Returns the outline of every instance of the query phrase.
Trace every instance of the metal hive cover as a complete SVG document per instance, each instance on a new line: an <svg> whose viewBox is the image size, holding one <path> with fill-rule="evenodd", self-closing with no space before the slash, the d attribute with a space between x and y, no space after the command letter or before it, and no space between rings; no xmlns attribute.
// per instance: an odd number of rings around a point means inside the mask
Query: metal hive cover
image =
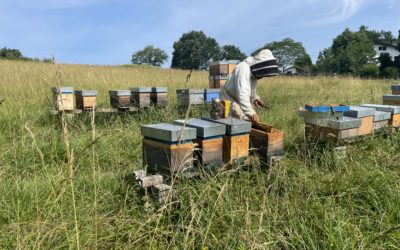
<svg viewBox="0 0 400 250"><path fill-rule="evenodd" d="M217 65L232 64L237 64L241 61L237 60L227 60L225 61L219 61L211 62L210 65Z"/></svg>
<svg viewBox="0 0 400 250"><path fill-rule="evenodd" d="M185 125L185 120L175 120L174 123L178 125L185 126L196 128L197 132L197 137L200 138L206 138L218 136L225 135L226 130L226 126L220 123L199 119L192 118L192 119L187 120Z"/></svg>
<svg viewBox="0 0 400 250"><path fill-rule="evenodd" d="M332 118L330 118L326 119L326 125L324 126L339 130L345 130L349 129L358 128L361 126L362 120L357 118L347 117L342 117L338 119Z"/></svg>
<svg viewBox="0 0 400 250"><path fill-rule="evenodd" d="M110 96L131 96L131 91L129 90L110 90L109 93Z"/></svg>
<svg viewBox="0 0 400 250"><path fill-rule="evenodd" d="M68 87L52 87L51 90L53 93L71 94L75 92L74 91L73 87L66 86Z"/></svg>
<svg viewBox="0 0 400 250"><path fill-rule="evenodd" d="M220 93L220 89L218 88L215 88L211 89L205 89L205 93L207 94L208 93Z"/></svg>
<svg viewBox="0 0 400 250"><path fill-rule="evenodd" d="M153 93L167 93L168 91L168 87L152 87L151 90Z"/></svg>
<svg viewBox="0 0 400 250"><path fill-rule="evenodd" d="M186 127L184 128L182 133L182 126L169 124L165 123L161 123L157 124L143 125L141 126L141 130L142 136L158 140L169 142L174 142L191 140L196 138L196 128ZM182 138L181 137L182 134Z"/></svg>
<svg viewBox="0 0 400 250"><path fill-rule="evenodd" d="M233 118L232 117L214 120L212 118L208 117L203 117L202 119L206 120L223 124L226 126L226 134L228 135L232 135L248 133L251 131L252 126L251 122L244 121L239 119Z"/></svg>
<svg viewBox="0 0 400 250"><path fill-rule="evenodd" d="M84 96L97 96L97 90L75 90L75 94L77 95Z"/></svg>
<svg viewBox="0 0 400 250"><path fill-rule="evenodd" d="M383 100L386 101L384 100L389 101L400 101L400 95L385 94L384 96L383 94Z"/></svg>
<svg viewBox="0 0 400 250"><path fill-rule="evenodd" d="M387 105L369 104L363 104L362 107L367 107L374 108L379 111L383 111L390 112L393 114L399 114L400 112L400 106Z"/></svg>
<svg viewBox="0 0 400 250"><path fill-rule="evenodd" d="M177 89L176 92L178 94L204 94L205 90L206 89Z"/></svg>
<svg viewBox="0 0 400 250"><path fill-rule="evenodd" d="M390 112L380 111L376 111L374 117L374 122L377 122L386 120L390 120L391 118L391 114Z"/></svg>
<svg viewBox="0 0 400 250"><path fill-rule="evenodd" d="M135 88L130 88L131 92L134 93L148 93L152 92L152 87L133 87Z"/></svg>
<svg viewBox="0 0 400 250"><path fill-rule="evenodd" d="M392 85L391 86L391 90L400 91L400 84L394 84Z"/></svg>
<svg viewBox="0 0 400 250"><path fill-rule="evenodd" d="M350 110L346 112L344 112L344 116L356 118L361 118L369 116L374 116L376 110L373 108L364 107L358 106L350 106Z"/></svg>

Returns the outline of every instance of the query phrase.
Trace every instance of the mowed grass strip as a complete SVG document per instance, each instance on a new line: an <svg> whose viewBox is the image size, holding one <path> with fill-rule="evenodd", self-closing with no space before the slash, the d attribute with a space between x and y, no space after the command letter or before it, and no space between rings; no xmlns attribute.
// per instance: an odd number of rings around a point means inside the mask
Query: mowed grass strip
<svg viewBox="0 0 400 250"><path fill-rule="evenodd" d="M396 249L400 244L400 172L399 168L400 136L396 134L383 138L368 139L348 147L348 156L342 160L335 159L329 149L310 151L304 144L303 133L304 125L296 111L306 103L340 104L381 103L382 95L390 92L390 81L320 77L312 78L280 77L265 79L259 82L258 93L272 109L259 111L262 121L272 124L286 132L285 144L289 155L283 162L269 169L261 168L256 164L247 169L222 174L214 177L175 183L180 200L164 207L147 200L129 178L133 171L142 168L140 124L167 122L184 118L186 112L177 108L175 93L176 88L206 88L208 84L208 72L193 71L187 85L188 71L140 67L58 65L63 86L72 86L76 89L97 89L99 94L98 103L105 108L109 106L108 89L127 89L138 86L169 86L169 108L162 111L155 109L132 115L96 114L94 127L88 113L67 121L68 137L73 157L71 174L59 119L48 114L47 110L52 107L50 87L56 85L56 68L51 64L30 62L0 61L0 96L6 100L0 107L0 248L166 248L303 248L320 249L367 248ZM193 116L199 117L208 113L205 107L193 108ZM76 206L76 221L72 204ZM75 190L72 196L71 182Z"/></svg>

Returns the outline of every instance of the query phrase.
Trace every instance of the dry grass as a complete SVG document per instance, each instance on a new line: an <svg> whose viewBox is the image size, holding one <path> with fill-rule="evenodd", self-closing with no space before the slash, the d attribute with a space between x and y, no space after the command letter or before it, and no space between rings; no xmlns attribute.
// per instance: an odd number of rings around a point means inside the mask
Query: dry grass
<svg viewBox="0 0 400 250"><path fill-rule="evenodd" d="M288 159L271 169L253 168L212 178L177 183L180 202L161 207L154 204L145 211L143 198L126 177L141 166L141 147L140 124L165 122L184 117L185 113L176 108L174 89L187 87L185 82L188 71L135 67L110 67L71 65L60 65L63 85L78 88L99 90L99 105L108 106L108 89L125 89L135 86L169 86L171 104L167 112L152 110L131 116L125 115L84 115L67 123L69 150L66 146L59 120L46 114L51 104L50 87L56 85L56 70L52 64L0 61L0 95L6 100L0 107L0 248L164 248L311 248L315 249L370 248L397 248L400 244L400 186L399 153L400 135L366 141L349 147L349 157L342 160L335 160L329 150L314 152L312 157L305 157L302 120L297 117L297 109L307 103L380 103L382 94L390 91L390 82L361 80L352 78L292 78L280 77L264 80L260 83L258 94L272 107L271 111L260 110L261 120L272 124L286 131L285 145L288 150ZM207 72L192 72L190 87L207 87ZM194 117L207 111L201 108L192 110ZM90 150L81 151L96 139ZM75 157L71 164L71 153Z"/></svg>

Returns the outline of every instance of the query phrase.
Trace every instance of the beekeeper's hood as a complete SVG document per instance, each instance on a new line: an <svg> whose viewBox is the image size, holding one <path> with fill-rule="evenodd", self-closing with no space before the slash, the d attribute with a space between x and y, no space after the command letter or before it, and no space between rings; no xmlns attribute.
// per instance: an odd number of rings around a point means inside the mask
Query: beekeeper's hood
<svg viewBox="0 0 400 250"><path fill-rule="evenodd" d="M252 72L253 76L259 79L263 77L267 77L274 76L278 75L278 71L277 60L273 55L271 51L267 49L262 49L259 53L252 57L245 58L245 62L249 64Z"/></svg>

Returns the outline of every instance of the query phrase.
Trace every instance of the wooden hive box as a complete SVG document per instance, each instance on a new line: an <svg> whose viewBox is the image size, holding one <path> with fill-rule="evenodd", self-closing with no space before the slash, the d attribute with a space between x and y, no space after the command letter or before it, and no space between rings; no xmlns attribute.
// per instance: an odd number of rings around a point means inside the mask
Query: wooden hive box
<svg viewBox="0 0 400 250"><path fill-rule="evenodd" d="M219 75L225 76L230 75L239 62L238 60L230 60L226 61L220 61L212 62L209 67L209 70L210 76L221 76Z"/></svg>
<svg viewBox="0 0 400 250"><path fill-rule="evenodd" d="M389 122L391 118L391 113L389 112L379 111L375 111L374 120L374 131L377 132L378 132L388 127L389 126Z"/></svg>
<svg viewBox="0 0 400 250"><path fill-rule="evenodd" d="M205 90L203 89L180 89L176 90L178 105L181 106L196 105L200 105L204 104L204 94Z"/></svg>
<svg viewBox="0 0 400 250"><path fill-rule="evenodd" d="M392 116L389 122L389 125L393 127L400 127L400 106L387 105L371 104L364 104L360 106L373 108L379 111L381 111L390 112Z"/></svg>
<svg viewBox="0 0 400 250"><path fill-rule="evenodd" d="M74 109L74 92L73 87L52 87L51 90L53 94L53 99L54 105L56 110L61 111L73 111Z"/></svg>
<svg viewBox="0 0 400 250"><path fill-rule="evenodd" d="M284 132L276 129L269 125L261 123L257 125L254 125L250 133L250 143L251 147L256 149L256 153L261 157L266 159L269 156L280 156L284 155L284 147L283 143L284 137Z"/></svg>
<svg viewBox="0 0 400 250"><path fill-rule="evenodd" d="M395 95L400 95L400 84L395 84L391 86L392 94Z"/></svg>
<svg viewBox="0 0 400 250"><path fill-rule="evenodd" d="M208 117L204 117L203 119L214 122L220 123L226 126L226 133L223 137L223 159L224 163L229 163L235 161L241 161L248 157L249 153L249 140L250 142L249 134L251 130L251 123L230 117L228 118L214 120Z"/></svg>
<svg viewBox="0 0 400 250"><path fill-rule="evenodd" d="M137 87L129 89L131 90L131 101L134 107L143 108L149 108L151 105L151 96L152 88L150 87Z"/></svg>
<svg viewBox="0 0 400 250"><path fill-rule="evenodd" d="M220 89L218 88L214 88L212 89L205 89L204 98L205 102L207 103L211 103L213 99L218 99L220 95Z"/></svg>
<svg viewBox="0 0 400 250"><path fill-rule="evenodd" d="M228 79L228 76L210 76L209 79L209 88L222 88L226 83Z"/></svg>
<svg viewBox="0 0 400 250"><path fill-rule="evenodd" d="M166 87L152 87L151 98L151 104L158 107L167 107L168 105L168 88Z"/></svg>
<svg viewBox="0 0 400 250"><path fill-rule="evenodd" d="M210 166L208 165L218 166L222 165L223 159L223 135L225 135L225 125L218 123L213 122L199 119L190 119L186 121L184 120L177 120L173 122L176 124L182 126L186 126L196 128L197 132L197 138L192 141L197 145L197 150L195 150L195 154L197 162L200 166Z"/></svg>
<svg viewBox="0 0 400 250"><path fill-rule="evenodd" d="M97 91L95 90L77 90L75 91L75 95L76 105L77 109L86 110L91 110L96 109L97 103Z"/></svg>
<svg viewBox="0 0 400 250"><path fill-rule="evenodd" d="M345 116L355 118L361 119L362 122L359 128L358 127L358 132L359 136L373 135L374 131L374 120L375 110L376 109L357 106L350 106L350 110L344 113Z"/></svg>
<svg viewBox="0 0 400 250"><path fill-rule="evenodd" d="M400 95L394 95L396 94L390 95L391 94L386 94L384 95L383 96L383 104L385 105L389 105L400 106Z"/></svg>
<svg viewBox="0 0 400 250"><path fill-rule="evenodd" d="M118 109L126 109L132 107L131 102L131 91L127 90L110 90L109 93L110 99L110 103L111 107Z"/></svg>
<svg viewBox="0 0 400 250"><path fill-rule="evenodd" d="M358 128L346 129L341 130L328 127L321 126L314 124L306 123L305 126L305 137L307 141L320 141L337 142L345 140L350 140L354 139L358 137Z"/></svg>
<svg viewBox="0 0 400 250"><path fill-rule="evenodd" d="M187 127L183 128L180 125L162 124L145 125L141 126L141 130L143 138L143 163L149 173L157 173L165 175L173 175L182 173L193 165L193 151L194 147L191 140L196 138L196 129Z"/></svg>

